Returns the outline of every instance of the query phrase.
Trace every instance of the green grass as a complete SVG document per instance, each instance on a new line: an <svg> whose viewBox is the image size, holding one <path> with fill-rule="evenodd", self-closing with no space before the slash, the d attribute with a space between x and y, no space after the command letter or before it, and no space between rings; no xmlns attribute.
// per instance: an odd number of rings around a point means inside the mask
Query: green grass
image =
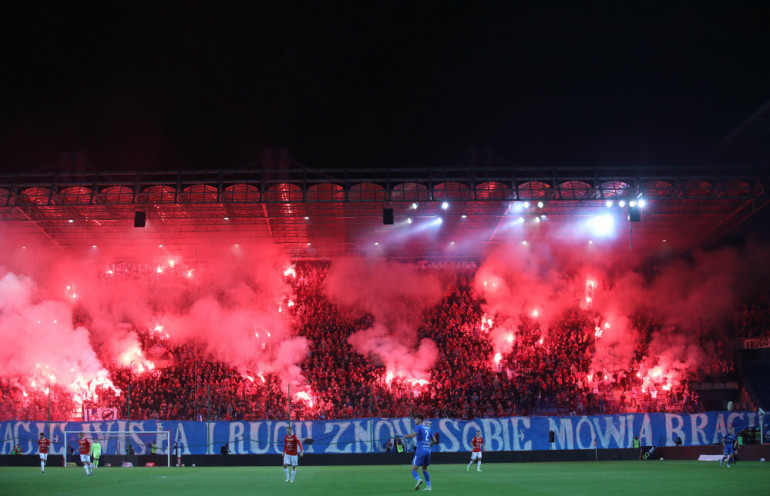
<svg viewBox="0 0 770 496"><path fill-rule="evenodd" d="M93 477L87 477L81 468L49 467L43 475L38 468L20 468L0 467L0 495L22 495L26 494L87 496L182 495L188 496L211 495L272 495L335 496L397 495L414 494L410 466L356 466L298 467L295 484L285 483L282 467L99 468ZM575 495L596 496L600 495L647 496L662 494L681 496L692 495L765 495L770 493L770 463L742 462L738 466L720 469L717 463L688 461L600 462L483 464L481 473L466 472L465 465L433 465L430 469L433 485L433 494L465 496L470 495Z"/></svg>

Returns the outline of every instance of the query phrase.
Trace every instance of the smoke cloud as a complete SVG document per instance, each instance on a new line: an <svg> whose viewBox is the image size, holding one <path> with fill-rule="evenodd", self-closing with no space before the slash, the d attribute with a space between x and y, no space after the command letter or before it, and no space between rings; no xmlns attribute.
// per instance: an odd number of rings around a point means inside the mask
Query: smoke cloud
<svg viewBox="0 0 770 496"><path fill-rule="evenodd" d="M418 326L423 312L440 301L442 294L440 279L434 274L417 270L416 266L392 261L352 258L333 261L327 277L325 291L330 301L341 307L352 311L369 314L373 317L374 324L369 328L352 334L349 339L350 344L362 355L371 356L375 361L385 365L386 369L398 377L425 379L430 378L429 370L438 356L435 343L429 339L418 339Z"/></svg>

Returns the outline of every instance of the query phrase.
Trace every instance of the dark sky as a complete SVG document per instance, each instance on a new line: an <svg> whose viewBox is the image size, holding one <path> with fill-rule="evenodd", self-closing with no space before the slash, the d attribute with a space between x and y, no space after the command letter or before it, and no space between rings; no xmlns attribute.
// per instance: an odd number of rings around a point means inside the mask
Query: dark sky
<svg viewBox="0 0 770 496"><path fill-rule="evenodd" d="M95 170L237 169L259 160L263 147L288 148L295 160L310 167L439 166L461 163L470 146L487 147L499 158L519 165L665 165L697 162L705 152L770 98L770 2L611 2L577 6L580 2L357 2L344 9L336 2L248 2L239 7L221 2L96 2L96 6L73 8L69 2L23 1L0 7L3 75L0 79L0 161L4 170L37 170L56 162L60 152L84 152Z"/></svg>

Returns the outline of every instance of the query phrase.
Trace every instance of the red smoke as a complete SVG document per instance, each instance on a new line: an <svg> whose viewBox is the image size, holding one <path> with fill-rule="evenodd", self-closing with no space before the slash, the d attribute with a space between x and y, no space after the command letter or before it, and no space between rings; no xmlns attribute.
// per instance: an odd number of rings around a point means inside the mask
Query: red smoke
<svg viewBox="0 0 770 496"><path fill-rule="evenodd" d="M341 259L333 262L326 280L326 295L332 303L351 310L370 314L374 320L370 328L351 334L349 341L359 354L371 356L376 363L382 364L397 377L423 379L430 378L429 371L439 353L431 339L418 340L418 327L423 312L438 302L442 295L441 283L436 275L430 272L419 271L415 265L375 259Z"/></svg>
<svg viewBox="0 0 770 496"><path fill-rule="evenodd" d="M137 329L159 329L171 344L195 341L216 357L241 370L259 374L274 373L286 383L303 384L298 365L307 354L307 341L293 333L291 313L286 311L292 288L285 280L289 259L273 245L242 241L236 232L214 238L203 234L189 243L198 246L189 259L157 246L129 250L114 241L136 235L129 231L91 240L98 247L69 257L63 250L47 248L48 240L4 236L0 250L0 375L2 379L41 389L54 383L82 393L89 383L106 381L108 365L144 364L152 360L142 355ZM638 366L644 377L660 372L660 382L671 382L707 361L724 322L740 297L747 294L769 271L762 246L720 250L646 264L624 246L609 244L604 248L567 239L562 235L523 244L515 239L486 256L477 272L474 287L484 300L488 320L482 332L489 332L494 347L492 355L509 353L523 318L536 319L543 334L569 309L580 308L600 328L592 370L608 374L629 369L638 336L633 316L643 314L656 318L647 352ZM439 278L430 271L418 271L415 265L376 259L333 259L325 284L327 298L341 309L371 316L372 326L349 336L350 345L395 375L408 379L426 379L438 353L434 341L418 338L423 313L441 300L443 289Z"/></svg>

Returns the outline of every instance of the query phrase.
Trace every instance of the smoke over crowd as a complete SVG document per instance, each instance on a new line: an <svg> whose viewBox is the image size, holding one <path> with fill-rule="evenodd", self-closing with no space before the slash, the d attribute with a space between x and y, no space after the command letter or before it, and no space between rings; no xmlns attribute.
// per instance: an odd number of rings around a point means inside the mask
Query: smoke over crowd
<svg viewBox="0 0 770 496"><path fill-rule="evenodd" d="M82 399L93 399L95 385L121 392L111 381L109 370L119 366L140 373L156 366L149 350L143 348L138 330L148 332L170 347L191 343L248 377L274 375L284 387L299 391L309 388L300 365L311 354L307 339L300 334L291 310L296 298L292 291L293 261L274 246L254 244L247 250L222 249L202 260L184 260L167 250L154 249L125 255L96 248L87 256L74 257L38 242L5 236L0 247L0 377L0 381L26 391L46 391L55 385ZM590 323L595 340L589 376L625 373L636 363L638 378L667 388L698 372L725 342L725 326L741 298L749 297L769 271L763 247L752 245L672 257L633 258L615 247L603 249L547 238L536 245L513 241L486 254L471 275L472 288L482 303L483 317L475 323L476 332L487 334L493 347L488 366L491 371L516 346L523 328L535 326L544 340L571 313ZM441 350L435 341L421 334L425 317L447 294L446 278L436 271L378 258L348 258L330 260L322 294L341 314L363 319L367 323L346 338L355 351L390 377L427 382ZM653 320L645 346L640 348L640 319Z"/></svg>

